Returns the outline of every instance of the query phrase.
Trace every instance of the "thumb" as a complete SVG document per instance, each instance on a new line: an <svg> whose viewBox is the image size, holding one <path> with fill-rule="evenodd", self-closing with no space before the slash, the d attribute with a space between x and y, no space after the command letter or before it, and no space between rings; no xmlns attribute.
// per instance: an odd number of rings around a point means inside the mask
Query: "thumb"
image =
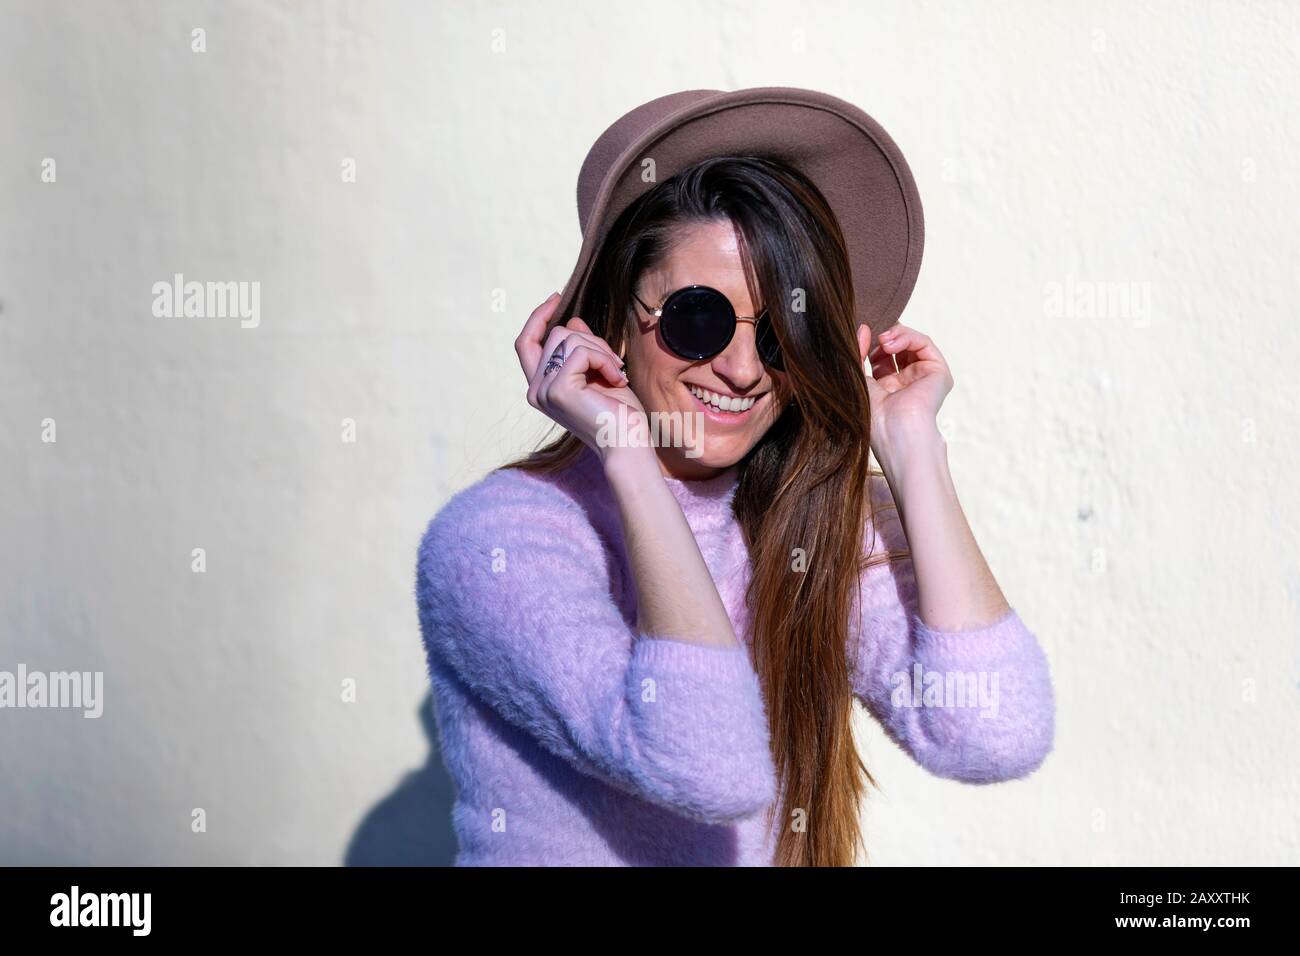
<svg viewBox="0 0 1300 956"><path fill-rule="evenodd" d="M566 327L588 334L594 335L592 329L579 317L575 315L566 323Z"/></svg>
<svg viewBox="0 0 1300 956"><path fill-rule="evenodd" d="M874 334L872 327L868 324L863 324L858 326L857 331L857 339L861 362L866 363L871 347Z"/></svg>
<svg viewBox="0 0 1300 956"><path fill-rule="evenodd" d="M874 414L879 407L880 402L882 402L888 393L885 388L878 383L872 375L870 369L864 366L864 372L868 393L870 406Z"/></svg>

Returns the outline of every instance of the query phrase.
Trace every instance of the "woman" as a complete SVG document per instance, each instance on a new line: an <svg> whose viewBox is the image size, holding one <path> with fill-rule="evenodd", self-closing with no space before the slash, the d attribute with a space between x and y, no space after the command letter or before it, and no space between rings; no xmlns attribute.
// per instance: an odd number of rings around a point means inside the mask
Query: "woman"
<svg viewBox="0 0 1300 956"><path fill-rule="evenodd" d="M560 322L558 292L531 313L516 343L530 403L566 430L558 440L457 494L431 522L420 549L418 600L445 759L456 784L457 865L850 865L860 851L859 802L870 776L855 750L850 724L855 696L912 758L936 775L976 784L1020 777L1037 768L1053 745L1053 696L1045 656L989 572L954 494L935 414L954 380L930 338L901 324L879 337L855 319L851 256L833 208L814 182L793 166L767 156L714 156L694 163L627 203L595 250L575 316ZM619 416L644 424L652 418L703 421L698 441L649 444L606 426Z"/></svg>

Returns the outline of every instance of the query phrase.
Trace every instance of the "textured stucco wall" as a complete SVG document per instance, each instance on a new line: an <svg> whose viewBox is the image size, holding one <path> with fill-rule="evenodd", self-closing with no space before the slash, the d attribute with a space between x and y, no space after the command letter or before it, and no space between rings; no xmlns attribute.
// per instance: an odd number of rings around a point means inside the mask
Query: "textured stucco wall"
<svg viewBox="0 0 1300 956"><path fill-rule="evenodd" d="M1030 780L979 789L926 776L862 716L862 748L883 789L865 811L875 863L1279 864L1300 862L1300 507L1297 503L1297 179L1300 17L1293 3L783 3L82 3L5 1L0 22L0 669L104 671L104 717L54 710L0 711L0 863L228 863L447 862L447 787L421 716L426 681L412 596L414 550L425 523L450 493L543 434L542 418L525 405L512 340L531 307L564 281L578 248L574 180L590 140L628 107L674 88L788 85L820 88L859 103L892 133L911 161L925 205L929 245L905 322L934 336L958 379L941 415L962 505L1006 594L1046 645L1059 699L1057 750ZM154 317L152 285L180 273L191 279L259 282L261 321ZM192 572L192 549L205 548L206 573ZM191 832L193 808L206 811L206 833ZM206 30L206 52L191 51L193 28Z"/></svg>

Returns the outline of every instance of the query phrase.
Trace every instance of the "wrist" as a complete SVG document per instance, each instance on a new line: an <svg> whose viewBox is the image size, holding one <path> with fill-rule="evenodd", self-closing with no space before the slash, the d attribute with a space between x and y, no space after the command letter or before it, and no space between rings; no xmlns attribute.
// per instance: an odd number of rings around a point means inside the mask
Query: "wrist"
<svg viewBox="0 0 1300 956"><path fill-rule="evenodd" d="M648 446L644 447L629 445L604 449L601 458L602 467L607 480L615 489L645 482L648 478L659 477L662 481L662 474L654 449Z"/></svg>
<svg viewBox="0 0 1300 956"><path fill-rule="evenodd" d="M888 475L901 477L902 472L916 468L947 464L947 443L935 422L922 422L900 429L896 429L887 436L882 436L879 442L874 441L872 450L883 471Z"/></svg>

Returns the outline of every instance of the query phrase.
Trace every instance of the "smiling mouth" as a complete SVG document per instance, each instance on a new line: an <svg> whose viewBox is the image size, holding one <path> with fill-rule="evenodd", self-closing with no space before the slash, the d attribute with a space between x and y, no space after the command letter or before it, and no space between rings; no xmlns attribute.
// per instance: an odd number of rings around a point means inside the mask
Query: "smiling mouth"
<svg viewBox="0 0 1300 956"><path fill-rule="evenodd" d="M755 396L738 397L728 396L691 384L685 384L688 390L699 404L707 411L722 419L740 420L768 393L765 392Z"/></svg>

